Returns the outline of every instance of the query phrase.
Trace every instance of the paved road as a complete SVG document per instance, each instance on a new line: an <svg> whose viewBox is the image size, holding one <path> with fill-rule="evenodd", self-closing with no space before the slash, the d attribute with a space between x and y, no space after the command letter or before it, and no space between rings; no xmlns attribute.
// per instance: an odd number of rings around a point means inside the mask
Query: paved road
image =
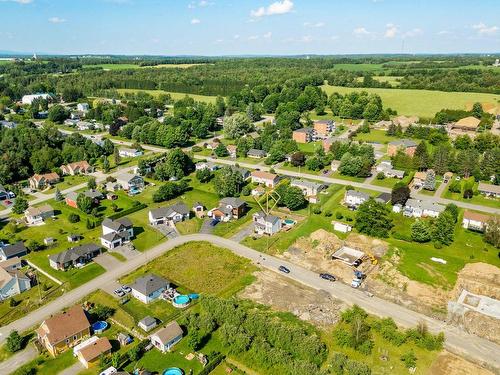
<svg viewBox="0 0 500 375"><path fill-rule="evenodd" d="M0 374L8 374L20 367L24 364L31 361L37 357L38 353L33 344L29 344L25 349L17 353L10 357L6 360L0 363Z"/></svg>
<svg viewBox="0 0 500 375"><path fill-rule="evenodd" d="M318 290L325 290L333 296L350 304L357 304L373 315L393 318L399 325L407 327L415 326L419 321L425 321L432 332L444 332L446 336L446 349L496 370L500 372L500 345L464 332L443 322L431 318L377 297L369 297L359 290L354 290L349 286L338 282L332 283L319 278L316 273L278 258L266 255L228 239L208 234L193 234L178 237L158 245L152 249L126 262L81 286L68 292L58 299L34 311L28 315L6 326L0 328L0 343L4 341L11 330L24 331L38 324L47 317L78 302L86 295L106 285L113 283L122 276L134 270L175 247L191 241L208 241L216 245L230 249L236 254L247 258L265 268L276 271L279 265L286 265L292 272L285 276Z"/></svg>

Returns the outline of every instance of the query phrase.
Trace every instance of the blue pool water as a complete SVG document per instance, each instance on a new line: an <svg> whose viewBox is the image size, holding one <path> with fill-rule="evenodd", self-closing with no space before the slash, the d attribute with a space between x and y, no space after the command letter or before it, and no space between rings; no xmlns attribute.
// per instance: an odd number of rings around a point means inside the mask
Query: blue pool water
<svg viewBox="0 0 500 375"><path fill-rule="evenodd" d="M284 223L288 225L292 225L295 224L295 221L290 219L286 219L285 218Z"/></svg>
<svg viewBox="0 0 500 375"><path fill-rule="evenodd" d="M191 300L194 300L199 298L199 294L193 293L194 294L190 294L188 295Z"/></svg>
<svg viewBox="0 0 500 375"><path fill-rule="evenodd" d="M186 304L190 302L190 297L186 295L180 295L176 297L173 300L175 303L181 305Z"/></svg>
<svg viewBox="0 0 500 375"><path fill-rule="evenodd" d="M108 326L108 323L104 321L98 321L93 324L92 325L92 330L96 333L100 333L104 331Z"/></svg>
<svg viewBox="0 0 500 375"><path fill-rule="evenodd" d="M174 367L166 369L163 373L163 375L183 375L183 371L179 368Z"/></svg>

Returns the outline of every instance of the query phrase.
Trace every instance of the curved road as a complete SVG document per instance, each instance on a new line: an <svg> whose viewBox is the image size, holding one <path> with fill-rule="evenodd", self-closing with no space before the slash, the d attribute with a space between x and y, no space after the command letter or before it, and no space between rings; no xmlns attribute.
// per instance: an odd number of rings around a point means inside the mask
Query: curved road
<svg viewBox="0 0 500 375"><path fill-rule="evenodd" d="M415 312L401 306L376 297L370 297L361 292L341 283L332 283L319 278L317 274L304 268L272 256L266 255L231 240L212 235L202 234L193 234L178 237L162 243L113 269L81 286L66 293L55 301L51 302L26 316L0 328L0 344L4 341L11 330L25 331L38 324L44 319L57 312L78 302L90 293L136 269L177 246L193 241L208 241L215 245L229 249L238 255L260 264L260 266L276 272L279 265L284 265L291 270L290 274L284 276L318 290L325 290L333 296L350 304L357 304L372 314L383 317L392 317L399 325L407 327L415 326L419 321L425 321L432 332L444 332L446 337L445 347L452 352L500 372L500 346L494 343L462 331L445 323Z"/></svg>

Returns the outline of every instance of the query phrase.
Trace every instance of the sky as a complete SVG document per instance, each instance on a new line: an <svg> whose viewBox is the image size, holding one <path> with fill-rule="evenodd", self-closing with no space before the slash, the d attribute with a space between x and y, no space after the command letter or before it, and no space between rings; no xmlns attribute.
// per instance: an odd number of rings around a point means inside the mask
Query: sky
<svg viewBox="0 0 500 375"><path fill-rule="evenodd" d="M225 55L362 54L387 53L489 53L500 52L500 0L0 0L0 51L61 54L198 55L212 56Z"/></svg>

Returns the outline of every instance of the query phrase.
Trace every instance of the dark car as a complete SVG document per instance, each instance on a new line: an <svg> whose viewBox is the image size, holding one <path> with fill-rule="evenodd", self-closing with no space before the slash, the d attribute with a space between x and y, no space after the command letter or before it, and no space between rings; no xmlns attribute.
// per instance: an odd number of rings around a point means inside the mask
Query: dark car
<svg viewBox="0 0 500 375"><path fill-rule="evenodd" d="M287 274L290 273L290 270L286 267L282 265L280 266L279 267L279 271L280 271Z"/></svg>
<svg viewBox="0 0 500 375"><path fill-rule="evenodd" d="M210 226L214 227L215 226L220 222L218 221L220 220L214 219L210 222Z"/></svg>
<svg viewBox="0 0 500 375"><path fill-rule="evenodd" d="M322 273L318 276L320 276L320 278L333 282L336 281L336 277L330 274L326 273Z"/></svg>

